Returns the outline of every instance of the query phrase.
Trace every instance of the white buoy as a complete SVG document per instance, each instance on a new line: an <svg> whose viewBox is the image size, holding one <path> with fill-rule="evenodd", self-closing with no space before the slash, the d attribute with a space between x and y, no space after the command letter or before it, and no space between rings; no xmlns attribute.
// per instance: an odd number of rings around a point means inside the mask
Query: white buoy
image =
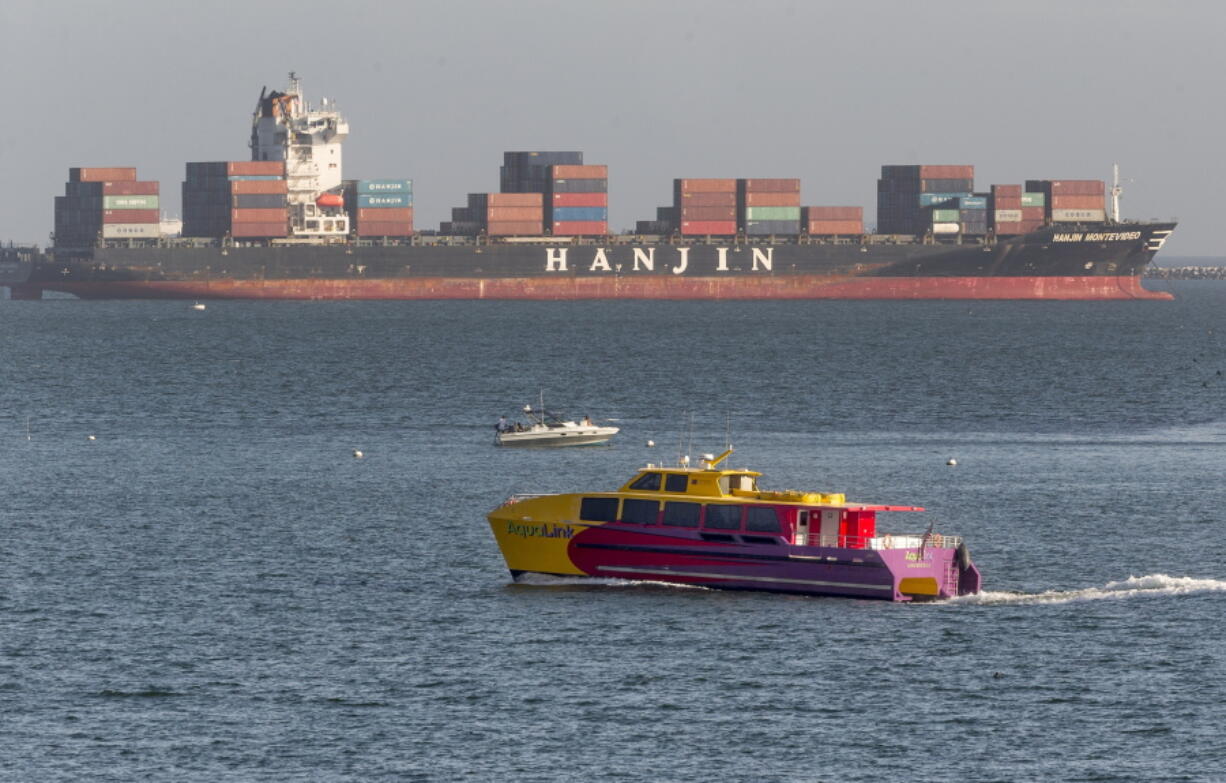
<svg viewBox="0 0 1226 783"><path fill-rule="evenodd" d="M353 457L356 459L360 459L364 457L363 451L355 449L353 452Z"/></svg>
<svg viewBox="0 0 1226 783"><path fill-rule="evenodd" d="M646 446L650 448L655 446L655 444L654 440L648 439L646 442Z"/></svg>
<svg viewBox="0 0 1226 783"><path fill-rule="evenodd" d="M88 441L94 441L96 440L96 436L92 434L88 435Z"/></svg>
<svg viewBox="0 0 1226 783"><path fill-rule="evenodd" d="M949 466L955 466L958 464L956 459L952 458L948 459L946 464Z"/></svg>
<svg viewBox="0 0 1226 783"><path fill-rule="evenodd" d="M197 302L192 305L192 310L202 311L206 309L206 305L202 303Z"/></svg>

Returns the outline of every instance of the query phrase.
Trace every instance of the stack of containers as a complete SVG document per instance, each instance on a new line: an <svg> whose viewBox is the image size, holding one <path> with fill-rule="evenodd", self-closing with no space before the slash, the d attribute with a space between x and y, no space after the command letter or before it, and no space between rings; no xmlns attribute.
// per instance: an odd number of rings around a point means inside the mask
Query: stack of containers
<svg viewBox="0 0 1226 783"><path fill-rule="evenodd" d="M954 199L973 198L974 167L969 165L884 165L878 184L878 232L886 234L921 234L934 230L937 224L947 224L939 230L948 233L957 233L948 224L961 224L961 204L950 204ZM986 209L986 200L982 207L967 206L967 210Z"/></svg>
<svg viewBox="0 0 1226 783"><path fill-rule="evenodd" d="M545 222L554 236L593 235L608 235L608 169L606 165L552 165L549 170L545 194Z"/></svg>
<svg viewBox="0 0 1226 783"><path fill-rule="evenodd" d="M988 208L988 197L984 195L961 196L957 201L959 229L960 233L967 235L981 236L987 234L988 222L987 212Z"/></svg>
<svg viewBox="0 0 1226 783"><path fill-rule="evenodd" d="M287 190L284 161L234 161L230 162L190 162L186 164L186 178L182 185L183 205L183 235L205 237L264 238L284 237L288 235Z"/></svg>
<svg viewBox="0 0 1226 783"><path fill-rule="evenodd" d="M500 190L504 193L546 193L550 167L556 165L583 165L583 153L578 151L504 151L504 163L500 170L501 180Z"/></svg>
<svg viewBox="0 0 1226 783"><path fill-rule="evenodd" d="M816 236L863 235L863 208L856 206L833 207L811 206L802 208L802 224L807 234Z"/></svg>
<svg viewBox="0 0 1226 783"><path fill-rule="evenodd" d="M720 179L703 178L699 179L674 179L674 203L671 211L662 214L658 211L657 218L670 217L682 235L736 235L738 226L737 218L738 192L737 181L733 179Z"/></svg>
<svg viewBox="0 0 1226 783"><path fill-rule="evenodd" d="M354 229L358 237L406 237L414 235L412 181L408 179L372 179L368 180L349 180L344 183L344 202L351 217Z"/></svg>
<svg viewBox="0 0 1226 783"><path fill-rule="evenodd" d="M747 236L786 235L799 235L801 226L800 179L738 179L737 184L739 226Z"/></svg>
<svg viewBox="0 0 1226 783"><path fill-rule="evenodd" d="M1028 180L1025 185L1028 192L1044 194L1046 208L1045 217L1053 223L1081 222L1094 223L1106 221L1105 198L1105 183L1101 180Z"/></svg>
<svg viewBox="0 0 1226 783"><path fill-rule="evenodd" d="M55 198L54 228L57 245L64 246L93 244L101 234L102 239L159 238L160 232L159 182L153 181L137 181L135 167L109 167L105 168L71 168L64 196Z"/></svg>
<svg viewBox="0 0 1226 783"><path fill-rule="evenodd" d="M480 193L468 195L468 212L477 219L481 229L489 236L542 236L544 223L544 195L540 193Z"/></svg>

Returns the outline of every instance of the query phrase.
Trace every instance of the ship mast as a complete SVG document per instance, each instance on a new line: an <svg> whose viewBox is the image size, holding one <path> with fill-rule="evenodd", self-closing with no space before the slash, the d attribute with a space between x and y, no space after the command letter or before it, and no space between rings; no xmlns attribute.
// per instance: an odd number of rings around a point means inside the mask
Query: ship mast
<svg viewBox="0 0 1226 783"><path fill-rule="evenodd" d="M1111 219L1113 223L1120 223L1120 198L1123 192L1123 188L1120 183L1119 172L1119 164L1113 164L1113 184L1111 190Z"/></svg>

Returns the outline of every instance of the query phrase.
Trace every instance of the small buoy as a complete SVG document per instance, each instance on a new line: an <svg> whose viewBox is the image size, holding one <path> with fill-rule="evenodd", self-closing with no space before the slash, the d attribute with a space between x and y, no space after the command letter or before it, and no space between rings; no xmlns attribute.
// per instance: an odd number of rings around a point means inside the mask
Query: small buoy
<svg viewBox="0 0 1226 783"><path fill-rule="evenodd" d="M951 459L948 459L946 464L949 466L956 466L957 464L957 460L953 458L949 458Z"/></svg>
<svg viewBox="0 0 1226 783"><path fill-rule="evenodd" d="M353 457L356 459L360 459L364 457L363 451L355 449L353 452Z"/></svg>
<svg viewBox="0 0 1226 783"><path fill-rule="evenodd" d="M192 310L202 311L206 309L206 305L202 303L197 302L192 305Z"/></svg>
<svg viewBox="0 0 1226 783"><path fill-rule="evenodd" d="M648 439L646 442L646 446L650 448L655 446L655 444L654 440Z"/></svg>
<svg viewBox="0 0 1226 783"><path fill-rule="evenodd" d="M96 436L92 434L91 434L87 436L89 441L94 441L96 440Z"/></svg>

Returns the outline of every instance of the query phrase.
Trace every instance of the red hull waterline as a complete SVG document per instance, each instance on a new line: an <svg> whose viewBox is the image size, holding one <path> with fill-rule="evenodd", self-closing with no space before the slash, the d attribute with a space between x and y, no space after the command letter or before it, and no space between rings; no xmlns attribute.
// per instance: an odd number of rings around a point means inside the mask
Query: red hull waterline
<svg viewBox="0 0 1226 783"><path fill-rule="evenodd" d="M790 275L754 278L676 277L627 278L623 277L446 278L328 279L84 282L64 282L46 288L88 299L275 299L310 300L501 299L542 300L645 299L683 300L688 299L871 299L1152 300L1172 300L1171 293L1144 289L1137 277L1086 276L982 277L836 277L813 275ZM12 298L40 298L41 286L15 285Z"/></svg>

